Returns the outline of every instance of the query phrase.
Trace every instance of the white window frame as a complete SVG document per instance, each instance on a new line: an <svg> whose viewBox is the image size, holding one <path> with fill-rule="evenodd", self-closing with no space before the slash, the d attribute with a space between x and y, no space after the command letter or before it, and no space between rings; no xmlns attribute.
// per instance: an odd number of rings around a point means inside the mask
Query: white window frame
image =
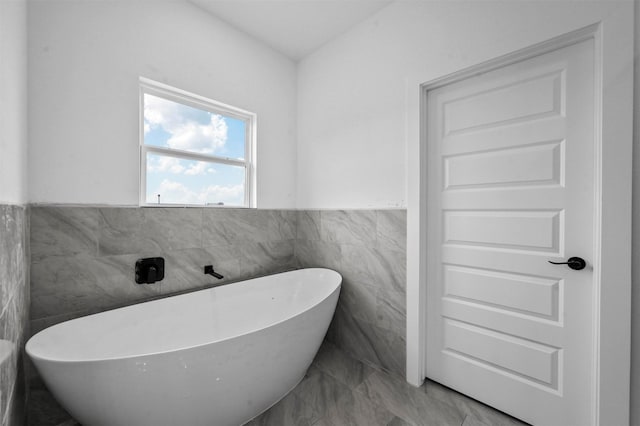
<svg viewBox="0 0 640 426"><path fill-rule="evenodd" d="M256 133L257 114L232 106L223 103L142 77L140 77L139 92L140 111L139 120L140 171L139 192L139 200L140 206L151 207L178 207L182 206L207 207L256 208ZM148 94L198 109L244 121L246 126L245 137L245 160L232 158L148 145L144 144L144 94ZM209 204L148 203L146 197L147 153L155 153L180 159L202 161L221 164L244 167L245 173L244 205L236 206Z"/></svg>

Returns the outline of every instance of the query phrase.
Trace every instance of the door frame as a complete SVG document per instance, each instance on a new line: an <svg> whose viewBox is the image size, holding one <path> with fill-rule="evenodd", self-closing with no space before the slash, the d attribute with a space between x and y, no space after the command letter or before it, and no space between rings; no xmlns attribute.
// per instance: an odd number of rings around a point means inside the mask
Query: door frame
<svg viewBox="0 0 640 426"><path fill-rule="evenodd" d="M406 379L411 385L420 386L425 379L426 317L426 264L427 250L426 217L427 187L425 179L427 174L426 99L428 91L439 87L588 39L594 39L595 52L595 177L596 207L594 225L594 321L592 325L594 349L591 425L629 424L631 335L631 204L633 123L633 63L634 11L632 2L626 13L612 14L602 21L500 57L426 82L418 78L407 79L407 120L406 124L407 164L407 289Z"/></svg>

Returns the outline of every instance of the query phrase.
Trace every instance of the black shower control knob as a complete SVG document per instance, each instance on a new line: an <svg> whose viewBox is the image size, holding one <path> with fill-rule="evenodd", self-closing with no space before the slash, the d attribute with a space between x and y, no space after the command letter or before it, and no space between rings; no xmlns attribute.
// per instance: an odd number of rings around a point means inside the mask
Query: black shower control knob
<svg viewBox="0 0 640 426"><path fill-rule="evenodd" d="M164 280L165 264L164 258L160 257L156 257L154 258L145 258L137 260L135 266L135 282L138 284L152 284L156 282Z"/></svg>

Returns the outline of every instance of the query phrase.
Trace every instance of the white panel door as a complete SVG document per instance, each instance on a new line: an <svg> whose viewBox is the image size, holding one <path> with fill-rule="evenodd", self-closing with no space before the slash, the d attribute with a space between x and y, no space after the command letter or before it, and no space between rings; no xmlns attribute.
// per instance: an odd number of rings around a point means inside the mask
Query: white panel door
<svg viewBox="0 0 640 426"><path fill-rule="evenodd" d="M593 387L593 276L591 264L594 252L594 47L591 39L429 91L427 98L428 166L427 335L426 376L530 423L545 425L589 425ZM588 264L582 271L547 262L564 262L573 256L583 258Z"/></svg>

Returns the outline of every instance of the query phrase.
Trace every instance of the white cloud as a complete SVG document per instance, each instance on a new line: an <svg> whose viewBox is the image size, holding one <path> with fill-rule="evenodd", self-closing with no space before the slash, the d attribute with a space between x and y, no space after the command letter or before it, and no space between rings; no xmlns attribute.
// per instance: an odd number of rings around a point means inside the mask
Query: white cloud
<svg viewBox="0 0 640 426"><path fill-rule="evenodd" d="M182 160L174 157L162 156L153 156L149 158L147 166L148 171L153 172L160 172L176 174L182 174L192 176L211 174L217 173L215 169L211 167L211 163L203 161Z"/></svg>
<svg viewBox="0 0 640 426"><path fill-rule="evenodd" d="M229 186L211 185L198 192L192 190L180 183L166 179L161 182L156 192L161 195L161 202L167 203L184 204L201 204L222 202L226 205L243 205L244 188L243 184Z"/></svg>
<svg viewBox="0 0 640 426"><path fill-rule="evenodd" d="M211 154L223 148L226 142L228 128L223 116L212 114L210 123L206 125L201 124L195 121L186 121L169 131L172 135L167 142L170 148L203 153Z"/></svg>
<svg viewBox="0 0 640 426"><path fill-rule="evenodd" d="M196 175L201 175L209 173L215 173L215 169L211 168L209 163L201 161L191 163L187 169L183 174L192 176Z"/></svg>
<svg viewBox="0 0 640 426"><path fill-rule="evenodd" d="M147 165L147 170L151 172L169 172L175 174L179 174L189 170L184 167L181 163L181 160L177 158L165 156L160 156L156 157L151 157Z"/></svg>
<svg viewBox="0 0 640 426"><path fill-rule="evenodd" d="M238 185L228 186L213 185L206 188L203 194L203 202L220 202L231 205L242 205L244 200L244 184L236 184Z"/></svg>
<svg viewBox="0 0 640 426"><path fill-rule="evenodd" d="M210 120L205 123L193 117L194 110L180 104L147 94L145 98L144 108L145 128L145 135L149 130L159 127L171 135L167 141L169 148L202 153L212 154L222 149L226 144L228 132L228 127L224 117L217 114L209 114Z"/></svg>

